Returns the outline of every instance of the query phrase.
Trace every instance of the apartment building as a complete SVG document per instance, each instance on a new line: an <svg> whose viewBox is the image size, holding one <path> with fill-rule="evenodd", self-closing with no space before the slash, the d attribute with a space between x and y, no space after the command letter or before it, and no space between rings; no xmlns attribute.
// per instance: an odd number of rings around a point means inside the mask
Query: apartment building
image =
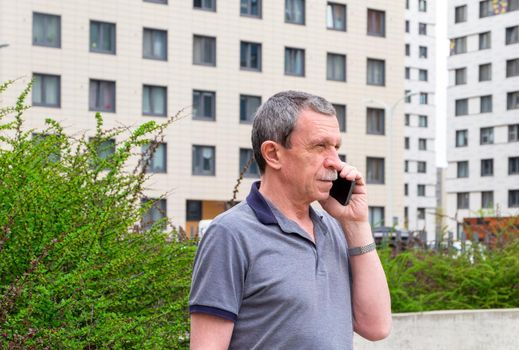
<svg viewBox="0 0 519 350"><path fill-rule="evenodd" d="M27 127L43 128L45 118L50 116L62 123L68 133L94 134L94 112L101 111L107 128L122 125L135 126L150 120L162 121L182 109L187 116L176 122L168 129L151 162L150 172L154 173L147 185L147 199L153 199L166 192L166 198L158 202L148 215L152 221L166 214L173 223L192 233L200 219L208 219L225 210L241 170L251 156L250 134L252 116L261 102L279 90L298 89L321 95L334 103L342 134L341 157L360 169L366 176L370 198L370 220L375 225L391 225L393 221L403 222L403 123L392 121L392 115L403 115L403 105L388 107L404 95L404 52L398 48L404 45L404 2L370 1L240 0L151 0L109 1L7 0L0 2L0 44L8 45L0 48L0 81L23 76L25 82L34 77L32 108L26 113ZM245 198L253 181L259 178L258 168L253 164L245 174L236 200ZM3 101L12 100L18 91L12 89L4 95ZM117 145L120 140L114 139L110 145Z"/></svg>
<svg viewBox="0 0 519 350"><path fill-rule="evenodd" d="M394 103L404 102L404 117L398 116L396 122L404 124L404 183L401 189L404 194L404 217L405 227L411 231L426 233L425 237L428 241L436 239L436 211L437 203L436 184L435 135L436 131L435 86L436 69L435 24L436 5L434 1L411 1L407 0L405 14L405 96Z"/></svg>
<svg viewBox="0 0 519 350"><path fill-rule="evenodd" d="M499 1L456 0L449 2L448 30L450 41L450 56L448 60L449 77L447 138L448 142L448 168L445 183L447 195L448 219L449 229L461 238L463 228L461 222L464 217L519 215L519 4L519 0Z"/></svg>

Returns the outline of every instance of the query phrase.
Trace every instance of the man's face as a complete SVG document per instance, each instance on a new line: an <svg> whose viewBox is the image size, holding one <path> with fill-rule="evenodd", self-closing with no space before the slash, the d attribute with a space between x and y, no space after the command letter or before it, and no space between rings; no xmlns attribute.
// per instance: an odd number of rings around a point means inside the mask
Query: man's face
<svg viewBox="0 0 519 350"><path fill-rule="evenodd" d="M337 153L341 140L338 122L336 117L322 114L309 110L302 110L290 138L291 148L282 148L282 166L281 171L284 183L290 190L291 200L303 203L310 203L316 200L324 200L328 198L332 183L336 176L337 171L341 169L342 164Z"/></svg>

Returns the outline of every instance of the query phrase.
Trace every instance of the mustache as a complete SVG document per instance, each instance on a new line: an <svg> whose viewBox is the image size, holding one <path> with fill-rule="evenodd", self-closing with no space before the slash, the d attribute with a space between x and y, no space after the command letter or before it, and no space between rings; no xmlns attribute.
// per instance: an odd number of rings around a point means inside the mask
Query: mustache
<svg viewBox="0 0 519 350"><path fill-rule="evenodd" d="M335 170L328 170L322 175L321 180L328 181L333 181L337 179L338 177L338 172Z"/></svg>

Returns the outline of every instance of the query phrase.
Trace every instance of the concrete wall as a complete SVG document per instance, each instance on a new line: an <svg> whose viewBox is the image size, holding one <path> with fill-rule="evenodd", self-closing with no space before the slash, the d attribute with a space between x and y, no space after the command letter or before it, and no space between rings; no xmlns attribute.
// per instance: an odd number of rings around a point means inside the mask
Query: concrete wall
<svg viewBox="0 0 519 350"><path fill-rule="evenodd" d="M377 342L370 342L356 335L354 341L354 350L369 350L373 349L396 350L416 349L425 350L431 349L472 350L486 349L500 350L519 349L519 309L498 309L494 310L470 310L440 311L416 313L393 314L393 329L390 336L384 340Z"/></svg>

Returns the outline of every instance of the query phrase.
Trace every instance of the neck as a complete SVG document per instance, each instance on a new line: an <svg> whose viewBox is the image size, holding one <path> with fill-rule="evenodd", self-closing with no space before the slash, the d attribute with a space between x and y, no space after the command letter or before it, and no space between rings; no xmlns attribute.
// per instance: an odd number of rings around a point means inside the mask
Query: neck
<svg viewBox="0 0 519 350"><path fill-rule="evenodd" d="M287 186L282 180L277 177L264 174L261 179L261 185L259 191L262 195L274 204L279 211L288 218L300 223L304 223L310 220L309 211L310 203L303 201L298 201L295 195L290 190L291 186Z"/></svg>

